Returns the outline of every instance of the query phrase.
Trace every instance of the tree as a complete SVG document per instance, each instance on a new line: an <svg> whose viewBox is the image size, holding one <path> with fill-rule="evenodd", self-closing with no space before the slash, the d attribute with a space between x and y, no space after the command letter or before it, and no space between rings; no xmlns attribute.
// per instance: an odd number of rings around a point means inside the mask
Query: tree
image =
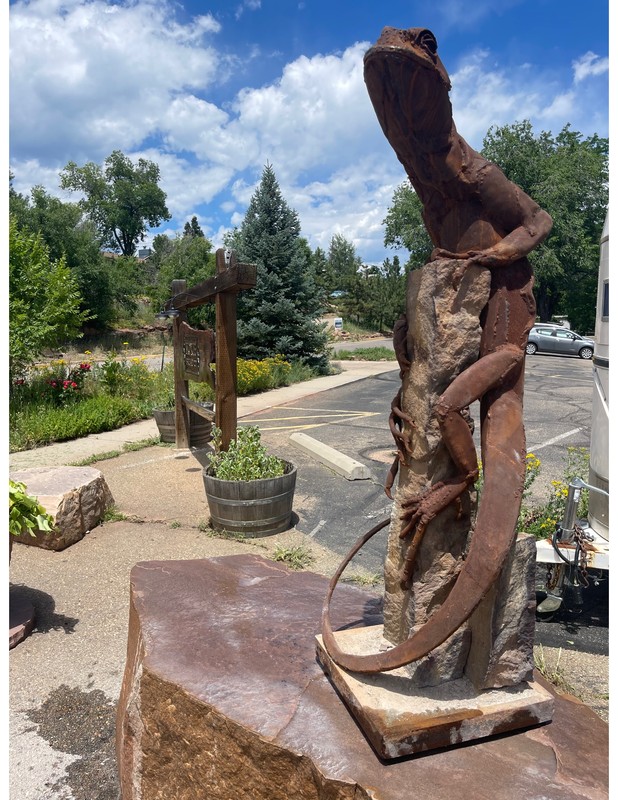
<svg viewBox="0 0 618 800"><path fill-rule="evenodd" d="M182 279L187 280L187 288L199 283L214 275L216 270L215 257L212 251L212 243L202 235L183 233L183 236L172 239L164 234L157 235L153 240L154 251L149 260L156 275L150 290L150 296L157 307L161 307L171 296L171 285L173 280ZM188 319L191 326L202 325L212 328L215 324L214 305L209 303L188 311Z"/></svg>
<svg viewBox="0 0 618 800"><path fill-rule="evenodd" d="M199 224L196 216L194 215L190 222L186 222L184 227L183 234L184 237L199 237L206 238Z"/></svg>
<svg viewBox="0 0 618 800"><path fill-rule="evenodd" d="M406 297L405 293L406 273L401 268L399 258L395 255L392 262L387 258L381 266L373 265L365 265L357 274L346 295L340 302L343 313L358 323L375 330L392 330L396 320L405 310Z"/></svg>
<svg viewBox="0 0 618 800"><path fill-rule="evenodd" d="M237 250L241 261L257 264L257 283L255 289L240 293L238 300L238 353L243 357L262 358L279 354L290 360L298 360L318 369L327 369L326 345L327 337L318 319L322 310L319 291L314 282L309 249L304 246L300 236L300 224L297 212L290 208L282 196L273 168L268 163L263 171L260 183L251 200L240 229L231 232L226 238L226 244Z"/></svg>
<svg viewBox="0 0 618 800"><path fill-rule="evenodd" d="M573 328L585 333L594 330L600 239L608 202L608 140L595 135L585 138L567 124L556 137L545 131L535 137L529 120L498 128L491 128L485 138L482 153L487 158L500 166L510 180L516 183L553 217L554 225L548 238L529 255L535 274L535 293L539 315L542 321L548 321L556 314L566 314Z"/></svg>
<svg viewBox="0 0 618 800"><path fill-rule="evenodd" d="M328 297L334 288L333 278L330 269L330 265L326 253L320 247L316 247L311 256L313 275L316 285L322 294L323 302L326 303Z"/></svg>
<svg viewBox="0 0 618 800"><path fill-rule="evenodd" d="M79 334L80 328L89 315L80 309L81 299L76 280L63 258L57 261L50 259L49 251L40 234L35 234L19 230L15 220L10 217L9 228L9 369L11 378L20 376L27 367L35 361L45 348L53 347Z"/></svg>
<svg viewBox="0 0 618 800"><path fill-rule="evenodd" d="M410 183L406 181L396 188L391 205L383 222L385 226L384 245L389 247L408 250L410 255L406 266L407 270L421 268L429 259L432 250L434 246L429 236L423 220L421 202Z"/></svg>
<svg viewBox="0 0 618 800"><path fill-rule="evenodd" d="M116 150L105 160L103 169L91 161L79 168L73 160L60 172L61 188L84 193L85 198L79 201L79 206L93 222L100 234L103 246L119 252L124 256L134 256L138 241L143 241L148 228L158 227L161 222L172 218L165 204L166 195L158 185L160 176L159 167L153 162L140 158L135 166L121 151Z"/></svg>
<svg viewBox="0 0 618 800"><path fill-rule="evenodd" d="M357 255L355 245L340 234L335 234L331 239L328 255L328 272L333 290L348 292L354 284L358 272L362 265L362 259Z"/></svg>
<svg viewBox="0 0 618 800"><path fill-rule="evenodd" d="M82 219L82 212L77 204L64 202L50 195L40 186L35 186L28 197L18 194L10 185L9 194L9 210L20 230L40 234L49 251L51 261L58 261L63 257L77 280L82 300L82 310L90 313L89 326L105 327L114 318L114 301L119 298L120 287L111 274L110 263L101 255L99 237L91 222Z"/></svg>
<svg viewBox="0 0 618 800"><path fill-rule="evenodd" d="M566 314L574 328L585 333L594 329L596 290L600 238L608 201L608 140L594 135L586 138L566 125L556 137L546 131L535 137L530 121L524 121L488 130L481 154L502 169L506 176L531 197L553 217L554 225L548 238L529 255L535 274L535 295L538 313L542 321L548 321L556 314ZM433 247L422 222L420 201L409 184L405 183L396 189L386 219L385 246L406 247L411 253L407 267L415 268L425 263Z"/></svg>

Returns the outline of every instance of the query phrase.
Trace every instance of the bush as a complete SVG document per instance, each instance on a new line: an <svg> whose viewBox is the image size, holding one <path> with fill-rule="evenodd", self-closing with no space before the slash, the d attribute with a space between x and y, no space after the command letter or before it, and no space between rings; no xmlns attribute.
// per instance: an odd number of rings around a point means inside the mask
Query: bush
<svg viewBox="0 0 618 800"><path fill-rule="evenodd" d="M174 387L173 364L168 364L160 371L149 371L144 357L128 358L125 353L119 355L112 349L102 363L80 362L73 365L61 358L43 367L31 369L27 378L21 377L12 382L10 396L10 453L113 429L151 416L153 408L172 408L174 404ZM238 359L238 395L245 395L308 379L315 374L310 368L299 363L290 364L280 355L260 361ZM214 400L214 390L207 384L190 382L190 398L201 402Z"/></svg>
<svg viewBox="0 0 618 800"><path fill-rule="evenodd" d="M587 478L588 472L589 452L584 448L568 447L565 457L564 479L552 481L546 502L541 505L529 506L526 502L531 493L531 488L541 471L541 460L531 452L526 455L526 473L520 511L516 530L531 534L537 539L544 539L552 536L557 527L561 525L564 515L568 493L568 485L574 477ZM589 491L583 489L578 507L579 518L587 518L588 510ZM477 492L483 492L483 475L482 466L479 462L479 477L475 485Z"/></svg>
<svg viewBox="0 0 618 800"><path fill-rule="evenodd" d="M237 429L237 438L231 442L227 451L220 451L221 439L221 430L213 427L213 441L216 453L211 457L209 468L214 477L222 480L241 481L247 481L282 476L285 471L285 462L274 456L269 455L261 441L261 435L258 426L250 426Z"/></svg>

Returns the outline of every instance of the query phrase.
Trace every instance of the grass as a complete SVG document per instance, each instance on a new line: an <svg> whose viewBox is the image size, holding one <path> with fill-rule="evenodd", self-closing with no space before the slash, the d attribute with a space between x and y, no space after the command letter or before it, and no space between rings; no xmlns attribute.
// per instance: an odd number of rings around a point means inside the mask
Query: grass
<svg viewBox="0 0 618 800"><path fill-rule="evenodd" d="M534 658L534 663L536 668L541 675L553 685L562 691L567 693L574 694L575 690L566 680L564 673L560 666L560 662L562 654L562 648L559 649L555 665L551 667L547 664L544 651L541 644L535 649Z"/></svg>
<svg viewBox="0 0 618 800"><path fill-rule="evenodd" d="M334 360L377 361L385 360L392 361L396 361L395 351L387 347L369 347L367 348L359 348L355 350L342 350L334 351L332 356Z"/></svg>
<svg viewBox="0 0 618 800"><path fill-rule="evenodd" d="M107 460L118 457L124 453L129 452L135 452L151 446L171 447L172 445L165 444L160 442L159 437L153 437L131 443L127 443L119 450L108 451L90 456L79 461L73 462L68 466L87 466L100 461Z"/></svg>
<svg viewBox="0 0 618 800"><path fill-rule="evenodd" d="M378 572L374 573L355 573L343 578L343 582L350 583L363 587L373 587L381 584L383 580L382 574Z"/></svg>
<svg viewBox="0 0 618 800"><path fill-rule="evenodd" d="M27 376L15 379L10 391L9 428L9 449L11 454L57 442L67 441L106 431L116 430L128 424L150 418L155 407L169 408L173 398L173 364L168 364L159 372L148 369L143 357L129 358L126 351L118 355L112 351L100 362L95 362L91 353L85 353L84 361L71 362L63 358L51 361L39 368L33 368ZM318 374L306 365L286 362L280 355L260 361L238 359L238 395L243 396L311 379ZM214 395L209 384L192 382L190 386L190 397L196 401L212 400Z"/></svg>
<svg viewBox="0 0 618 800"><path fill-rule="evenodd" d="M314 562L315 558L311 550L303 545L285 547L277 545L272 556L273 560L279 562L283 562L292 569L297 570L302 570Z"/></svg>
<svg viewBox="0 0 618 800"><path fill-rule="evenodd" d="M123 521L127 519L126 515L120 511L118 509L114 504L106 509L102 517L102 522L112 522Z"/></svg>

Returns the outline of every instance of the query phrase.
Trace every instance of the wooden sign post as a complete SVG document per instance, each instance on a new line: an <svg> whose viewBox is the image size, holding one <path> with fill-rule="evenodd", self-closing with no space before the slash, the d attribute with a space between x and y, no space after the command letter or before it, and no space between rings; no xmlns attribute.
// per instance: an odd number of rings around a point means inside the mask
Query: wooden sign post
<svg viewBox="0 0 618 800"><path fill-rule="evenodd" d="M238 291L255 287L257 270L255 265L237 263L235 252L219 249L216 253L216 275L186 290L186 281L173 281L172 286L173 297L165 303L163 310L179 312L175 317L173 325L174 345L174 373L176 420L176 447L189 448L189 409L212 419L212 413L189 399L188 379L206 381L215 387L215 424L222 430L221 449L226 450L231 440L236 438L237 418L236 366L237 352L237 319L236 308ZM214 301L216 311L216 337L209 331L198 331L189 327L186 321L186 310ZM210 369L213 337L215 348L216 378Z"/></svg>

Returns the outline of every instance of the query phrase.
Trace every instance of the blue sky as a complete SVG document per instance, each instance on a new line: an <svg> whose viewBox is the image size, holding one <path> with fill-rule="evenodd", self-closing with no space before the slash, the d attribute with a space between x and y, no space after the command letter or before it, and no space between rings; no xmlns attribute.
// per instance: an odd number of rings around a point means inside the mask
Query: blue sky
<svg viewBox="0 0 618 800"><path fill-rule="evenodd" d="M535 131L558 132L567 123L584 134L608 135L608 4L603 0L457 0L360 2L356 0L233 0L229 2L168 2L164 0L131 0L113 3L100 0L18 0L9 6L9 164L17 191L27 193L36 184L67 200L77 197L60 192L58 173L68 161L101 163L114 150L157 162L172 219L155 231L175 235L194 214L215 246L220 246L224 231L239 225L266 162L272 163L286 201L298 212L303 233L313 247L327 248L335 232L353 241L364 263L379 263L393 252L383 247L384 218L395 189L406 177L379 128L362 79L362 56L384 26L430 28L437 37L440 55L450 75L455 123L463 137L478 150L489 127L530 119Z"/></svg>

